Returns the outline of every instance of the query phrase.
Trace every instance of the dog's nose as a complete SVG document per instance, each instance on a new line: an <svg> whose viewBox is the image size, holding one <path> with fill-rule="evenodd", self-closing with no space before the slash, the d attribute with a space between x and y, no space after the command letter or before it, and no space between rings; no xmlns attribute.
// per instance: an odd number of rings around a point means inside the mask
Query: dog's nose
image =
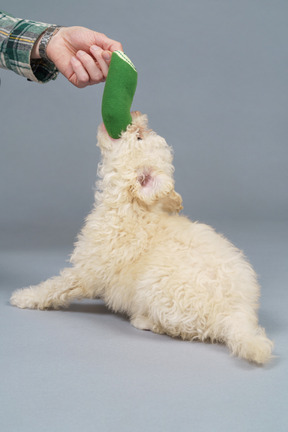
<svg viewBox="0 0 288 432"><path fill-rule="evenodd" d="M134 111L131 113L133 117L137 117L142 115L140 111Z"/></svg>

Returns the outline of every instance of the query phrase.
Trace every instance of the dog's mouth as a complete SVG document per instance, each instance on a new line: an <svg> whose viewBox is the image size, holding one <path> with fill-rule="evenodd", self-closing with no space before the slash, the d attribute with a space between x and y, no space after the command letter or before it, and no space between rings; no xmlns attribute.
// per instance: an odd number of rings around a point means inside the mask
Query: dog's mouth
<svg viewBox="0 0 288 432"><path fill-rule="evenodd" d="M116 139L111 137L108 133L108 132L105 126L104 122L102 122L100 126L100 127L102 131L111 141L116 143L117 142L119 141L119 138Z"/></svg>

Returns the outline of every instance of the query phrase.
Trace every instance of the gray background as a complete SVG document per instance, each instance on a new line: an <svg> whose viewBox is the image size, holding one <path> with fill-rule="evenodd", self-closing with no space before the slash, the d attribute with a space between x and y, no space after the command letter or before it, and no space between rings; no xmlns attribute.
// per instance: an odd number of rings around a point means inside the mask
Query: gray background
<svg viewBox="0 0 288 432"><path fill-rule="evenodd" d="M124 0L24 2L10 0L2 2L1 8L19 17L66 25L80 25L100 31L121 42L138 69L139 77L133 108L148 114L151 127L164 137L175 150L176 188L184 198L184 212L193 219L211 224L245 251L259 275L262 288L260 320L275 343L276 359L267 367L259 368L229 357L224 346L182 342L133 329L124 317L111 314L101 302L74 303L67 311L23 311L9 306L8 300L13 289L38 282L57 273L72 251L74 239L92 205L99 151L95 147L97 127L101 120L100 112L103 84L78 91L62 77L46 85L31 83L11 72L0 70L1 142L0 179L0 429L11 431L168 431L287 431L288 374L287 361L288 192L287 105L288 1L176 0Z"/></svg>

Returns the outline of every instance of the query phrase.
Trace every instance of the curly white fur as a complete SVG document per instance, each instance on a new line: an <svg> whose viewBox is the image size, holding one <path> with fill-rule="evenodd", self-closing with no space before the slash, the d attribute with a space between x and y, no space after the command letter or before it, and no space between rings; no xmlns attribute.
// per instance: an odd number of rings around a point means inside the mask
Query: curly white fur
<svg viewBox="0 0 288 432"><path fill-rule="evenodd" d="M98 131L98 144L102 153L102 160L98 172L100 179L95 196L95 205L80 234L71 258L72 267L64 269L59 275L36 286L16 291L11 298L11 303L22 308L55 308L67 306L74 298L102 298L110 308L127 314L135 327L169 335L187 340L204 340L224 342L233 354L260 364L267 362L271 357L272 342L266 337L265 332L258 324L257 312L259 289L255 273L240 251L208 225L192 222L187 218L178 214L181 209L181 196L174 191L172 151L163 138L147 128L147 117L137 112L133 114L133 122L118 140L111 140L102 124Z"/></svg>

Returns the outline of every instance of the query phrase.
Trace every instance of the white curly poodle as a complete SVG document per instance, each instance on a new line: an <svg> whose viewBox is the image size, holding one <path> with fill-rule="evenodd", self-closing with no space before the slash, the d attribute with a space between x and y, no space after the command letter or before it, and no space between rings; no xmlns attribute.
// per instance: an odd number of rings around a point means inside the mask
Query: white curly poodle
<svg viewBox="0 0 288 432"><path fill-rule="evenodd" d="M14 292L10 303L21 308L55 308L67 306L73 299L90 298L102 298L111 310L126 313L135 327L188 340L215 341L226 343L233 354L260 364L267 362L271 357L273 343L266 337L264 329L259 327L257 314L259 291L256 275L241 251L207 225L191 221L184 216L178 214L182 207L180 195L174 191L172 151L163 138L147 128L147 116L135 112L132 123L118 140L111 140L102 124L98 131L98 142L102 155L98 173L101 180L97 184L94 209L89 215L76 243L71 259L72 267L66 268L58 275L38 285Z"/></svg>

